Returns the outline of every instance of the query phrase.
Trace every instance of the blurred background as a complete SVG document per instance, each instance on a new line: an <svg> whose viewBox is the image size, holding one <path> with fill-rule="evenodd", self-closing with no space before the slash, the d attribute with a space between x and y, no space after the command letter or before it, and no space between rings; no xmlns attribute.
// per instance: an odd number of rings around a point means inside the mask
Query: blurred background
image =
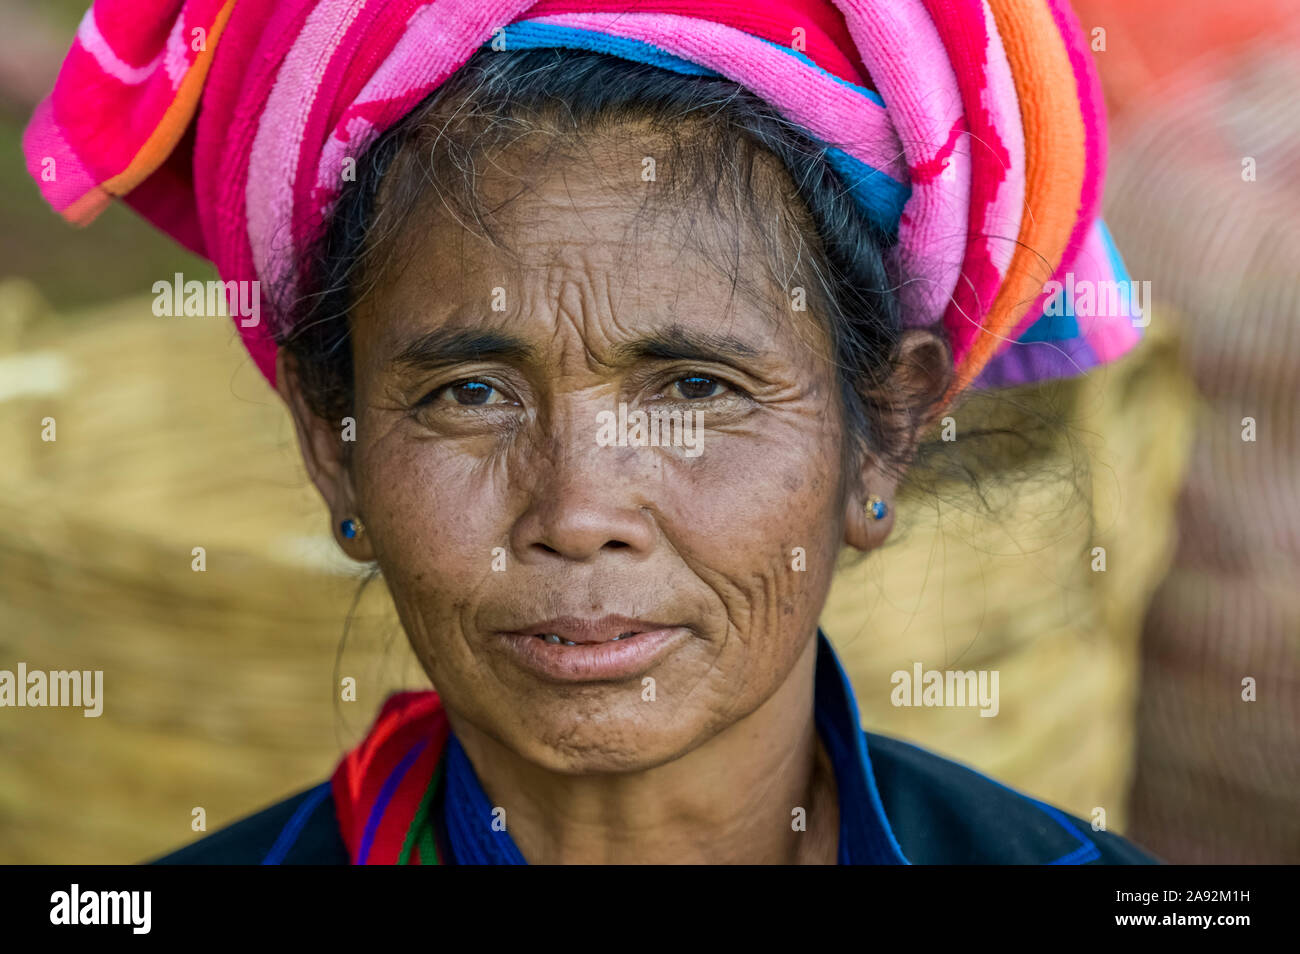
<svg viewBox="0 0 1300 954"><path fill-rule="evenodd" d="M993 506L972 507L963 488L902 488L897 540L838 575L823 623L855 680L866 728L912 740L1088 819L1099 817L1170 862L1293 863L1300 861L1300 247L1300 53L1293 0L1257 0L1225 12L1218 0L1074 0L1106 88L1112 135L1105 213L1134 280L1150 281L1154 303L1145 342L1124 360L1081 379L969 402L958 411L959 432L988 425L1026 429L1048 414L1069 424L1035 452L994 461L988 484ZM325 512L302 469L288 416L246 356L228 319L155 319L150 288L157 279L215 279L214 271L118 205L83 232L67 227L40 199L19 153L20 134L36 102L48 91L86 4L77 0L5 0L0 15L0 668L104 670L104 715L87 720L79 709L0 709L0 862L138 862L195 839L193 810L203 808L208 832L322 779L367 726L387 692L424 683L379 580L367 586L332 543ZM891 672L922 667L999 670L1001 712L890 706ZM1095 546L1106 547L1107 571L1092 570ZM342 678L356 679L356 701L341 699ZM43 419L56 419L57 441L42 441ZM1242 700L1244 679L1256 682L1255 701ZM1254 419L1255 441L1243 440L1243 418ZM206 569L193 570L194 548L203 547Z"/></svg>

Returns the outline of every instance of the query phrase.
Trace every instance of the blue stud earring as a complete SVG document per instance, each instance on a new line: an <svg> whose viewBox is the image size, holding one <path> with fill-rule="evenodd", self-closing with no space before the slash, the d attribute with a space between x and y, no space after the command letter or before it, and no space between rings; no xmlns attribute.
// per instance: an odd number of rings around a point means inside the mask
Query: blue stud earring
<svg viewBox="0 0 1300 954"><path fill-rule="evenodd" d="M348 539L355 539L364 529L359 519L348 518L342 521L340 525L340 530L343 536Z"/></svg>
<svg viewBox="0 0 1300 954"><path fill-rule="evenodd" d="M875 495L871 495L868 499L864 509L876 520L881 520L888 514L888 508L883 499Z"/></svg>

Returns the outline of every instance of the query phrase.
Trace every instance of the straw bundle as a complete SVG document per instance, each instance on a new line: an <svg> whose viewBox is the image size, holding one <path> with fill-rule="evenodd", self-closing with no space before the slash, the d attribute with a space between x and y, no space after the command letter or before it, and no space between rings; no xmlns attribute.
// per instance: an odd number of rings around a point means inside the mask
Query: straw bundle
<svg viewBox="0 0 1300 954"><path fill-rule="evenodd" d="M904 484L897 503L899 538L838 574L822 620L855 682L865 727L916 742L1089 819L1101 807L1109 830L1124 830L1132 765L1140 630L1145 607L1169 564L1174 540L1174 504L1187 455L1194 395L1176 354L1168 312L1156 310L1145 342L1130 357L1077 379L975 398L956 411L949 457L971 456L976 431L1000 428L1019 434L1039 432L1037 448L1021 453L1015 440L983 470L980 494L952 479L926 488ZM892 704L893 672L913 673L917 662L923 670L998 671L998 715L984 718L977 708L905 707ZM1105 571L1097 570L1097 548L1104 548Z"/></svg>
<svg viewBox="0 0 1300 954"><path fill-rule="evenodd" d="M301 468L287 415L244 357L227 319L153 317L148 300L125 302L68 325L39 318L29 288L11 283L0 287L0 325L22 349L0 356L9 393L0 407L0 433L6 456L0 505L0 655L2 668L103 670L104 715L86 719L80 709L5 709L0 720L0 860L7 862L132 862L192 840L191 809L204 807L209 831L327 774L345 744L360 735L386 691L420 682L419 670L390 618L382 584L368 588L338 669L358 682L357 702L342 702L334 672L341 636L360 581L328 536L327 516ZM41 441L42 419L55 419L56 441ZM193 570L195 546L205 548L206 570Z"/></svg>

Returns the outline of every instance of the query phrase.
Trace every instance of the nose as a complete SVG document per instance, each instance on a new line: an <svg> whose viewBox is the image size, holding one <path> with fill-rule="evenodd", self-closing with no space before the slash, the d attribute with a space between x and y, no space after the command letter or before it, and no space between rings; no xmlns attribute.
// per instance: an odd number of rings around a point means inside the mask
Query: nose
<svg viewBox="0 0 1300 954"><path fill-rule="evenodd" d="M646 449L597 446L594 427L558 425L558 431L551 434L544 451L537 449L519 464L531 475L528 506L512 528L512 545L517 558L525 562L540 563L556 560L587 562L602 554L621 551L634 558L651 553L659 532L643 489L656 483L647 470L655 465Z"/></svg>

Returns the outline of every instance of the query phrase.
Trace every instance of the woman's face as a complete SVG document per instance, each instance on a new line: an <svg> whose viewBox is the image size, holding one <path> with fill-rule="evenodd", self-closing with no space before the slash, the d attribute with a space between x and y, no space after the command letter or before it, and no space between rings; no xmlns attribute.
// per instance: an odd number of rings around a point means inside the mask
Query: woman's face
<svg viewBox="0 0 1300 954"><path fill-rule="evenodd" d="M444 216L413 229L409 262L382 277L353 320L357 440L331 502L339 515L360 514L366 529L361 539L345 544L355 557L378 560L412 644L451 712L537 765L569 774L647 768L688 752L757 708L784 683L815 630L845 527L841 416L825 335L774 286L766 308L733 291L729 278L689 245L677 224L700 213L638 216L648 184L640 177L647 145L603 141L588 163L555 165L491 219L509 254ZM699 429L678 428L678 446L617 445L620 403L632 411L680 412ZM767 288L758 244L749 240L737 263L749 282ZM728 237L736 230L727 223L704 232Z"/></svg>

